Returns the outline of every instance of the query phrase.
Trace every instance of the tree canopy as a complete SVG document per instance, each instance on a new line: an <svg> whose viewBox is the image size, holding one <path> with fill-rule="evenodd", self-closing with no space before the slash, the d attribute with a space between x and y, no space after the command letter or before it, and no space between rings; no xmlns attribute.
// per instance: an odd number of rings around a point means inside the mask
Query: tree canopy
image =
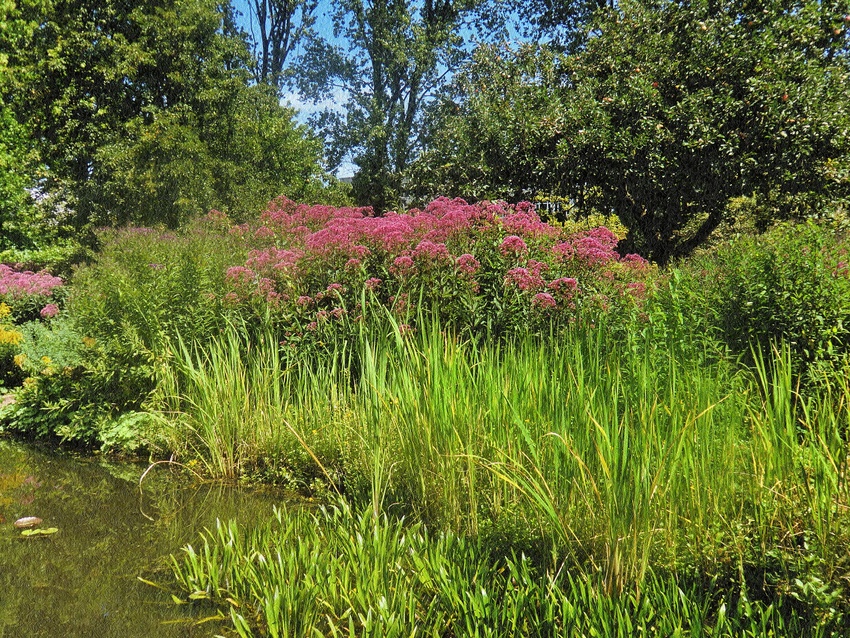
<svg viewBox="0 0 850 638"><path fill-rule="evenodd" d="M294 112L279 105L275 90L251 82L252 59L242 35L236 30L231 8L214 0L146 0L139 2L76 0L24 0L6 13L33 27L5 40L3 52L10 68L17 71L2 93L18 123L29 132L47 172L41 189L66 192L77 229L122 222L178 224L190 215L217 207L239 216L257 209L275 195L303 196L319 177L320 144L293 119Z"/></svg>
<svg viewBox="0 0 850 638"><path fill-rule="evenodd" d="M415 171L414 181L458 195L516 197L540 192L572 198L585 211L616 212L629 229L628 246L661 262L689 253L724 221L730 198L756 195L779 216L805 215L823 202L850 195L847 163L850 144L850 80L848 63L846 2L830 5L812 0L800 0L796 3L731 1L690 2L627 0L594 14L587 43L571 56L546 47L524 47L512 52L483 48L436 111L430 148Z"/></svg>
<svg viewBox="0 0 850 638"><path fill-rule="evenodd" d="M421 145L423 107L442 85L447 74L458 66L465 55L460 28L463 21L481 2L474 0L390 0L383 2L368 0L337 0L333 17L335 34L343 44L323 38L313 39L297 77L301 93L318 102L342 98L344 110L326 109L315 123L327 138L330 164L335 166L350 152L359 170L355 176L354 193L359 203L372 205L381 211L396 205L402 192L401 176Z"/></svg>

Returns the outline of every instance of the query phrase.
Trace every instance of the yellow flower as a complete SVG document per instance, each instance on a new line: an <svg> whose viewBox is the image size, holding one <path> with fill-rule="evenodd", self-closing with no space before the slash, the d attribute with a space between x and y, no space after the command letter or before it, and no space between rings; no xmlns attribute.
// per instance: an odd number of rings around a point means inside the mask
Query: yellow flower
<svg viewBox="0 0 850 638"><path fill-rule="evenodd" d="M19 368L23 368L24 364L26 360L26 356L24 353L20 353L16 355L15 355L13 359L15 365L19 367Z"/></svg>
<svg viewBox="0 0 850 638"><path fill-rule="evenodd" d="M4 302L0 302L0 319L8 317L11 313L11 308Z"/></svg>
<svg viewBox="0 0 850 638"><path fill-rule="evenodd" d="M82 338L82 340L83 344L88 348L90 348L94 346L96 342L95 338L89 337L90 336L86 336Z"/></svg>
<svg viewBox="0 0 850 638"><path fill-rule="evenodd" d="M9 330L3 327L0 327L0 345L19 345L23 339L23 334L15 330Z"/></svg>
<svg viewBox="0 0 850 638"><path fill-rule="evenodd" d="M47 366L51 364L52 360L47 356L42 356L40 360L43 365Z"/></svg>

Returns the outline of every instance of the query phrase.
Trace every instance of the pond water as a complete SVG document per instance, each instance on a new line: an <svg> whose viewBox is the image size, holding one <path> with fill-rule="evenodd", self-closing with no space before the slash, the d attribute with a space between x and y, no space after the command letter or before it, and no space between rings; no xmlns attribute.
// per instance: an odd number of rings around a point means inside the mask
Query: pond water
<svg viewBox="0 0 850 638"><path fill-rule="evenodd" d="M0 439L0 638L15 636L80 638L191 637L210 636L223 631L218 623L197 624L199 610L173 604L169 594L139 581L137 576L168 585L172 584L167 558L186 544L196 542L203 527L214 527L216 518L234 518L248 523L270 515L273 505L283 502L281 493L228 486L191 483L165 466L156 466L138 486L145 465L118 463L96 458L79 458ZM59 528L54 535L24 537L12 523L25 515L43 518L42 529Z"/></svg>

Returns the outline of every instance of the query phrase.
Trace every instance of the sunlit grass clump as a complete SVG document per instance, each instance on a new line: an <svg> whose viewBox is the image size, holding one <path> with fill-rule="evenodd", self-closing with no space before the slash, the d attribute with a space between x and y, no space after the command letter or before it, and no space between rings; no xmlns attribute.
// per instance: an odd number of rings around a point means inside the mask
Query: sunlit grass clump
<svg viewBox="0 0 850 638"><path fill-rule="evenodd" d="M403 334L390 318L361 331L357 344L330 350L325 359L281 356L279 344L267 338L250 339L235 328L202 356L187 345L175 353L183 368L173 378L172 413L179 413L211 475L233 476L256 464L276 464L277 472L316 481L371 514L368 523L427 536L437 555L450 551L438 543L473 543L477 554L457 559L467 569L496 570L467 581L512 592L511 570L534 570L532 598L561 587L586 604L616 606L616 632L637 621L645 597L661 596L672 606L677 584L693 583L697 617L668 616L662 622L685 628L703 623L724 634L723 618L758 599L765 616L753 615L777 630L783 622L804 623L809 633L837 626L845 611L848 539L847 426L848 384L829 385L804 400L793 391L789 351L781 347L757 357L752 372L716 356L685 357L657 348L651 331L616 340L603 328L574 330L560 339L525 338L501 343L457 339L434 323ZM347 611L317 610L320 632L348 631L347 621L381 609L380 594L371 595ZM294 533L279 560L298 561L299 552L315 552L308 564L332 559L334 542ZM564 635L563 609L543 613L540 601L518 616L544 635ZM436 605L416 589L396 609L398 627L421 626L417 604L427 611ZM290 575L264 577L254 591L293 595ZM468 592L445 604L442 635L472 601ZM199 583L218 567L210 560L192 563ZM722 607L723 596L706 593L720 581L737 607ZM218 533L206 541L213 555L231 544ZM256 551L268 557L279 551L257 539ZM773 606L789 604L780 621L771 617ZM524 635L500 627L490 635ZM248 603L259 614L269 601ZM304 525L284 518L279 525ZM306 527L323 529L315 520Z"/></svg>

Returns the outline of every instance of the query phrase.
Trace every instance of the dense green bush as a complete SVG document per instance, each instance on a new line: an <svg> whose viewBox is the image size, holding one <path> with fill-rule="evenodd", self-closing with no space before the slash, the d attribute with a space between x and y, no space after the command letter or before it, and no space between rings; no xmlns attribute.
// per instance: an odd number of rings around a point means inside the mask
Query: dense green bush
<svg viewBox="0 0 850 638"><path fill-rule="evenodd" d="M452 534L436 534L420 524L410 524L367 509L357 513L345 506L316 512L275 510L274 517L248 532L234 521L222 522L172 562L180 592L179 600L212 609L231 622L238 636L363 636L402 637L411 635L513 637L604 636L610 638L641 636L787 637L843 635L844 605L802 602L802 596L763 596L764 587L743 577L705 578L670 573L652 574L639 590L612 597L601 592L597 583L565 567L542 569L524 554L491 555L486 543Z"/></svg>
<svg viewBox="0 0 850 638"><path fill-rule="evenodd" d="M805 224L782 224L761 235L740 237L724 244L685 265L681 276L687 289L703 299L693 307L693 318L715 328L733 349L747 355L752 345L763 350L784 341L791 347L796 371L805 380L812 381L822 372L839 371L850 353L850 273L847 234L829 225L810 222Z"/></svg>
<svg viewBox="0 0 850 638"><path fill-rule="evenodd" d="M144 419L131 419L155 388L158 367L163 366L164 343L179 334L191 339L207 338L222 324L225 265L244 257L241 240L225 232L216 217L201 220L178 233L139 228L105 232L99 237L103 247L93 262L77 268L64 311L46 324L35 322L21 326L20 365L27 377L17 394L15 404L7 407L2 416L4 429L38 437L55 436L78 443L137 447L147 442L147 434L138 429L125 432L131 426L147 425Z"/></svg>

